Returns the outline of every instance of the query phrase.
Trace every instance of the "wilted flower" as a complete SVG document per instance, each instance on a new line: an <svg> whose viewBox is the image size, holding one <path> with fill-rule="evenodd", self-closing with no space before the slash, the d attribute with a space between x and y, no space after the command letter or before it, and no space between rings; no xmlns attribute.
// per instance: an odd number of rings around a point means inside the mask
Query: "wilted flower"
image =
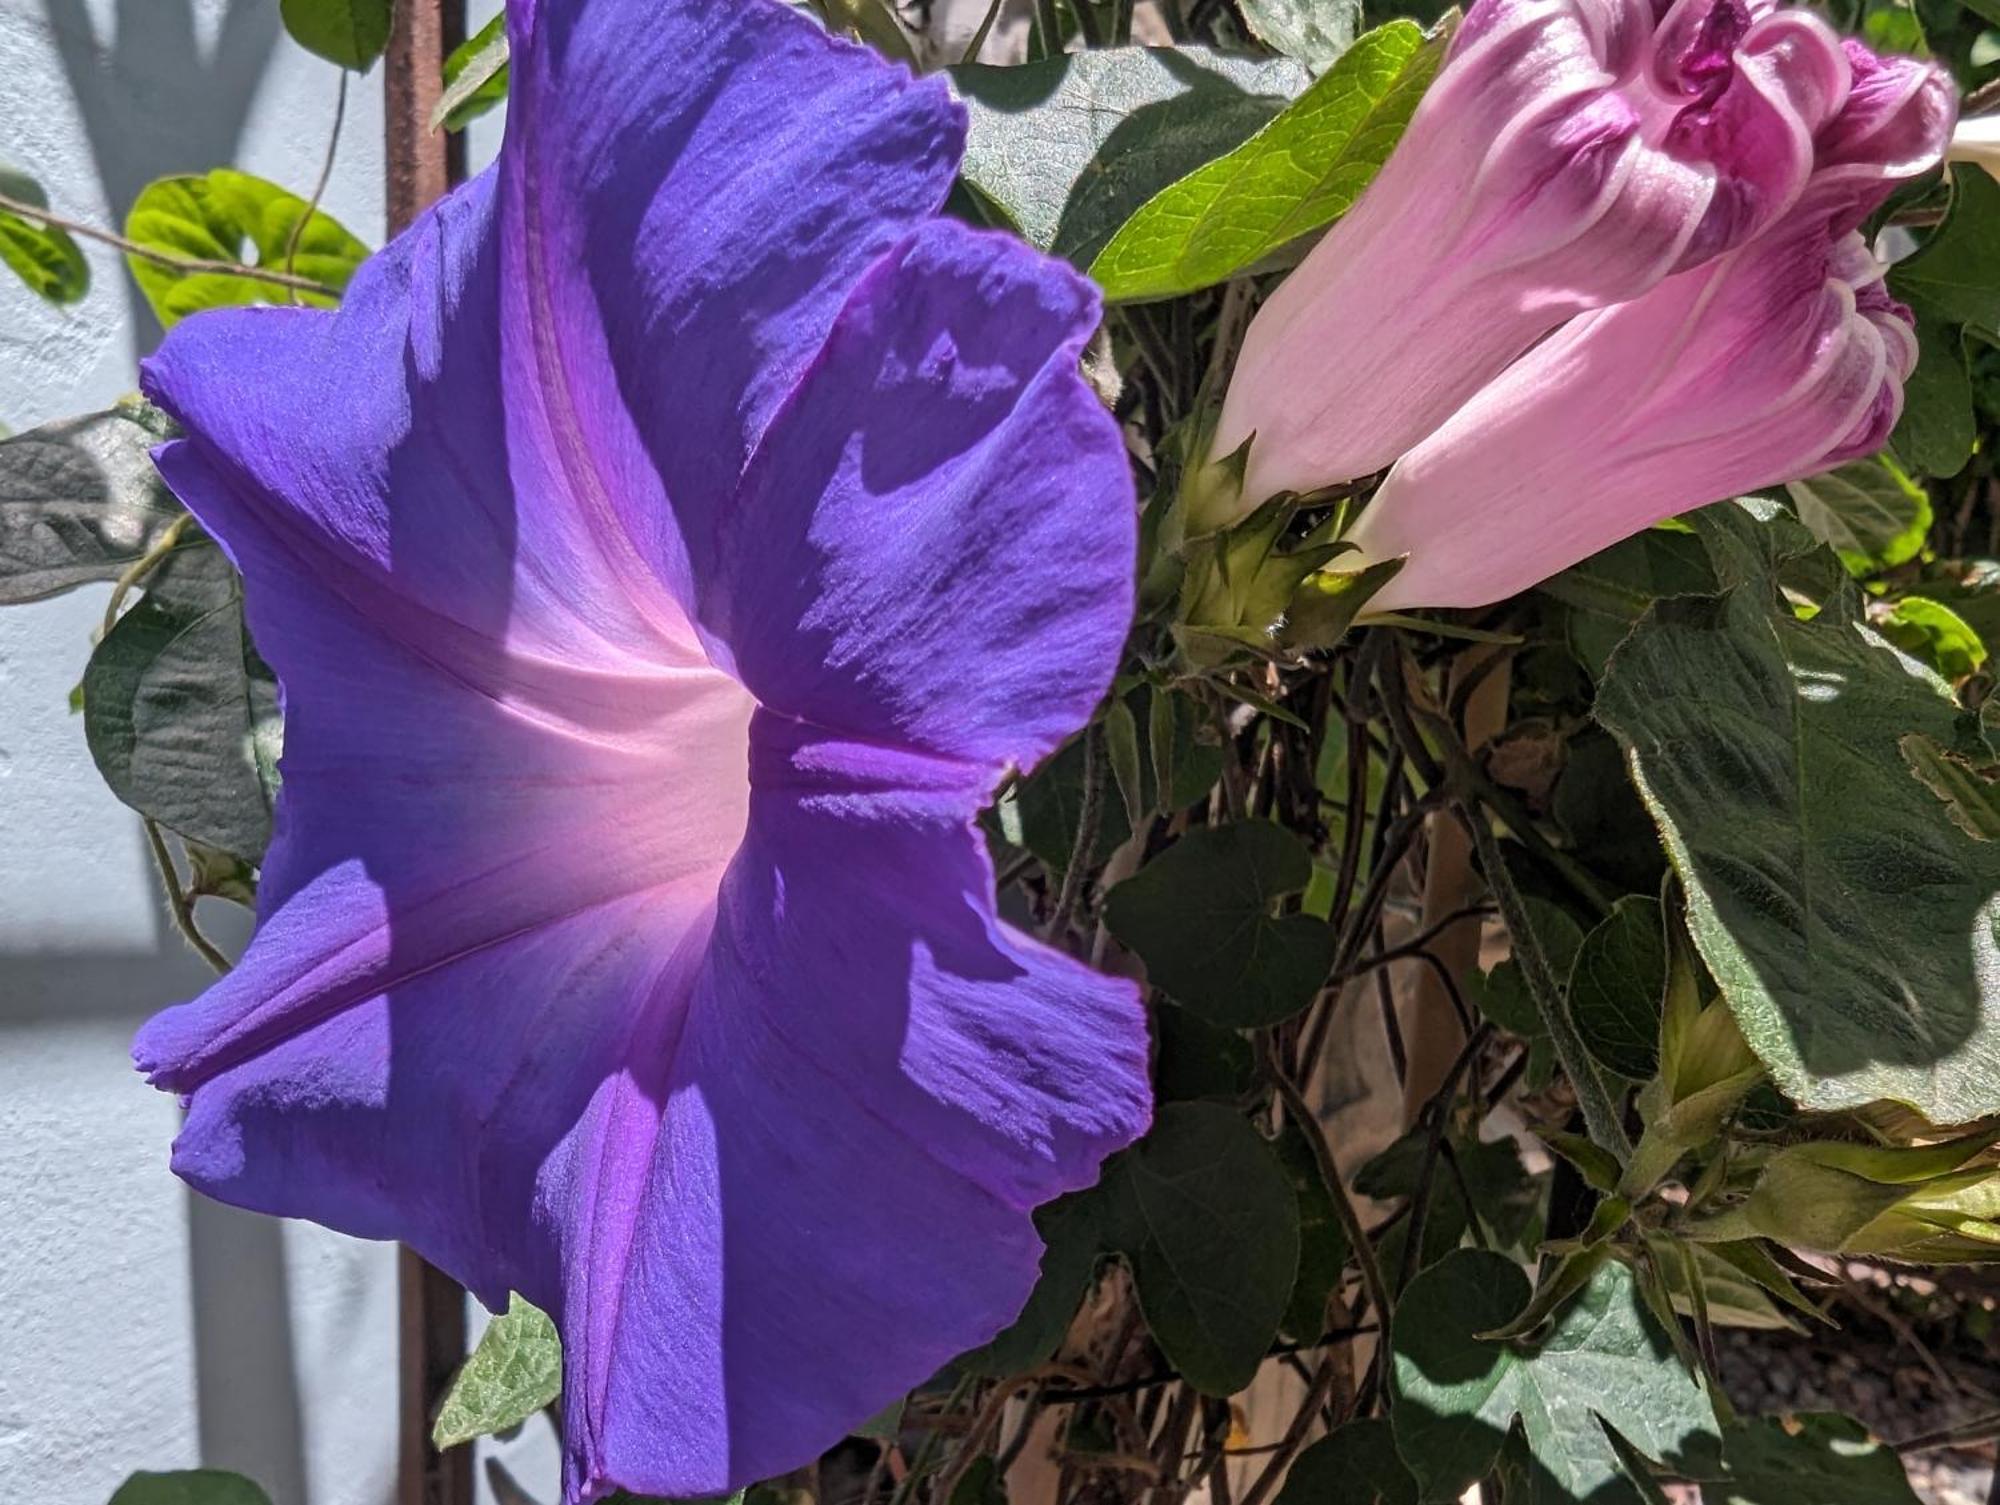
<svg viewBox="0 0 2000 1505"><path fill-rule="evenodd" d="M1573 319L1479 392L1442 427L1398 462L1349 535L1365 559L1410 556L1371 607L1479 606L1518 592L1662 518L1715 500L1821 471L1880 448L1894 427L1917 352L1910 313L1883 289L1883 269L1854 228L1884 192L1884 182L1853 162L1838 161L1781 223L1745 247L1670 279L1644 297ZM1931 161L1942 151L1949 113L1932 131Z"/></svg>
<svg viewBox="0 0 2000 1505"><path fill-rule="evenodd" d="M2000 1167L1984 1156L1995 1135L1980 1131L1945 1143L1925 1146L1875 1146L1835 1141L1798 1144L1773 1153L1742 1206L1696 1229L1705 1236L1734 1229L1769 1237L1792 1248L1834 1255L1871 1256L1921 1264L2000 1262Z"/></svg>
<svg viewBox="0 0 2000 1505"><path fill-rule="evenodd" d="M1212 453L1229 454L1254 434L1243 495L1246 507L1279 490L1309 490L1376 471L1403 453L1545 333L1576 313L1636 297L1674 272L1700 265L1764 229L1799 197L1813 165L1813 136L1849 96L1850 56L1827 25L1804 11L1734 0L1678 0L1659 17L1649 0L1476 0L1452 40L1447 60L1383 169L1350 211L1270 297L1248 331L1220 418Z"/></svg>
<svg viewBox="0 0 2000 1505"><path fill-rule="evenodd" d="M175 1169L221 1200L409 1244L498 1307L512 1288L553 1313L564 1337L567 1493L703 1496L795 1467L1016 1315L1038 1273L1032 1207L1083 1183L1147 1122L1145 1023L1132 983L1101 977L996 922L991 867L971 822L1007 764L1033 764L1086 719L1114 673L1134 594L1135 509L1119 431L1078 375L1098 305L1083 280L1018 243L933 217L953 180L964 124L942 81L919 82L764 0L514 0L509 131L500 160L361 270L341 311L235 310L189 319L147 367L146 388L189 432L159 456L167 480L242 567L251 628L285 688L287 749L256 939L233 974L145 1027L135 1053L154 1082L188 1100Z"/></svg>

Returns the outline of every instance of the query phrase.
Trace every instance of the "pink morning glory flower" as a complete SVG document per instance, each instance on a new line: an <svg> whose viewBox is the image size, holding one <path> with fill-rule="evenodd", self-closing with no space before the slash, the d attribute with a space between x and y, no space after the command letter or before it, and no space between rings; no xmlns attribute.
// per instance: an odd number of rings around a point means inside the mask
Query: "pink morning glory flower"
<svg viewBox="0 0 2000 1505"><path fill-rule="evenodd" d="M1806 193L1778 224L1745 246L1670 279L1639 299L1575 318L1507 369L1397 463L1348 536L1367 559L1408 555L1405 566L1370 603L1376 609L1483 605L1518 592L1665 517L1712 501L1817 472L1880 449L1894 427L1917 352L1910 312L1886 294L1883 271L1856 229L1897 180L1938 162L1951 131L1953 90L1940 71L1909 59L1876 60L1851 43L1856 82L1848 107L1821 134L1818 169Z"/></svg>
<svg viewBox="0 0 2000 1505"><path fill-rule="evenodd" d="M965 120L940 80L919 81L766 0L513 0L509 130L501 158L363 268L338 312L244 308L187 320L146 367L145 388L188 432L158 456L167 481L242 567L250 624L286 695L284 774L253 943L229 977L145 1026L135 1054L152 1081L188 1103L174 1169L220 1200L410 1245L497 1307L513 1289L552 1312L564 1338L567 1494L709 1495L795 1467L1016 1316L1038 1273L1033 1207L1082 1184L1147 1124L1146 1029L1135 985L1098 975L996 920L992 869L971 821L1008 765L1033 765L1086 720L1114 674L1134 599L1134 495L1118 429L1078 375L1099 304L1084 280L1022 244L936 217L960 156Z"/></svg>
<svg viewBox="0 0 2000 1505"><path fill-rule="evenodd" d="M1638 296L1674 272L1697 266L1744 242L1781 215L1800 194L1813 164L1813 136L1849 94L1850 64L1834 32L1808 12L1734 0L1679 0L1661 12L1648 0L1476 0L1452 40L1447 59L1386 164L1354 206L1271 295L1250 325L1225 399L1211 453L1231 454L1254 434L1241 500L1244 509L1281 490L1305 491L1375 472L1407 450L1539 338L1574 314Z"/></svg>

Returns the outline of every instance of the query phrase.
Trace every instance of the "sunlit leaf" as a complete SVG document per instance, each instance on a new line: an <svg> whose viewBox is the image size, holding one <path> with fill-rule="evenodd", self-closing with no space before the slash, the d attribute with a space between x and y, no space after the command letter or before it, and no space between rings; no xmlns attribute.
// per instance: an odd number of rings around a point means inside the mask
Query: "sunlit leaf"
<svg viewBox="0 0 2000 1505"><path fill-rule="evenodd" d="M1678 1362L1672 1345L1644 1310L1629 1270L1615 1260L1600 1265L1590 1282L1535 1343L1483 1339L1475 1335L1502 1327L1529 1302L1529 1280L1512 1261L1480 1251L1464 1250L1449 1255L1414 1280L1398 1305L1393 1330L1393 1429L1401 1457L1430 1500L1452 1500L1491 1468L1511 1427L1521 1426L1538 1498L1588 1500L1594 1505L1637 1505L1642 1499L1603 1428L1609 1425L1648 1459L1673 1463L1691 1455L1712 1456L1719 1436L1710 1402Z"/></svg>
<svg viewBox="0 0 2000 1505"><path fill-rule="evenodd" d="M1799 519L1817 538L1831 546L1852 573L1864 576L1905 563L1920 551L1933 518L1927 493L1886 457L1861 460L1809 479L1791 483L1785 488L1797 509Z"/></svg>
<svg viewBox="0 0 2000 1505"><path fill-rule="evenodd" d="M1239 8L1252 33L1274 50L1301 61L1315 73L1325 72L1354 41L1361 21L1362 7L1358 0L1239 0Z"/></svg>
<svg viewBox="0 0 2000 1505"><path fill-rule="evenodd" d="M280 16L289 35L304 48L342 67L357 70L368 70L387 45L393 17L393 0L280 0Z"/></svg>
<svg viewBox="0 0 2000 1505"><path fill-rule="evenodd" d="M231 169L215 169L203 175L161 178L148 185L135 201L126 222L126 237L141 245L177 258L254 267L303 279L329 291L299 290L227 271L187 270L128 255L130 270L163 326L170 327L189 314L210 308L258 302L331 306L369 251L332 217L316 209L299 229L308 209L304 201L272 183Z"/></svg>
<svg viewBox="0 0 2000 1505"><path fill-rule="evenodd" d="M433 126L455 133L506 101L509 87L509 47L504 14L497 16L447 55L443 69L444 90L433 114Z"/></svg>
<svg viewBox="0 0 2000 1505"><path fill-rule="evenodd" d="M91 582L114 580L165 542L186 514L157 476L149 451L173 432L169 421L157 410L137 401L102 412L54 423L0 441L0 605L33 600ZM187 547L199 545L198 535L189 535Z"/></svg>
<svg viewBox="0 0 2000 1505"><path fill-rule="evenodd" d="M432 1426L432 1445L440 1450L515 1427L556 1399L562 1386L561 1340L553 1323L544 1312L514 1293L506 1313L494 1317L449 1386Z"/></svg>
<svg viewBox="0 0 2000 1505"><path fill-rule="evenodd" d="M71 236L62 229L0 209L0 263L16 274L30 289L47 301L58 305L78 302L89 289L89 267ZM16 202L40 208L48 207L48 200L38 181L0 160L0 194Z"/></svg>
<svg viewBox="0 0 2000 1505"><path fill-rule="evenodd" d="M1906 765L1901 743L1911 733L1983 762L1991 753L1941 681L1855 623L1825 616L1802 621L1754 581L1722 596L1661 602L1620 649L1598 694L1597 715L1626 744L1640 789L1660 825L1688 891L1690 929L1748 1040L1785 1094L1805 1108L1832 1110L1890 1098L1913 1106L1940 1125L1964 1122L2000 1108L2000 848L1974 840Z"/></svg>
<svg viewBox="0 0 2000 1505"><path fill-rule="evenodd" d="M1130 47L1081 52L1014 67L967 65L951 70L951 79L969 108L969 136L961 170L964 181L1030 242L1086 267L1130 215L1161 189L1242 143L1275 117L1309 82L1305 70L1290 61L1247 59L1196 47L1164 49Z"/></svg>
<svg viewBox="0 0 2000 1505"><path fill-rule="evenodd" d="M1133 215L1089 265L1091 274L1115 302L1176 296L1223 280L1345 213L1387 159L1435 70L1443 48L1409 21L1394 21L1363 36L1298 100L1249 141L1158 193Z"/></svg>

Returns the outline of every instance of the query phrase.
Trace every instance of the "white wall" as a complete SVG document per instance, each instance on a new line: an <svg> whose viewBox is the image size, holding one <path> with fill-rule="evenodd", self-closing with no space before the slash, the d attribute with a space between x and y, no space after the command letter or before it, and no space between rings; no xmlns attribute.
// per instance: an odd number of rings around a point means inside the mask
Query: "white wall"
<svg viewBox="0 0 2000 1505"><path fill-rule="evenodd" d="M279 1505L385 1505L394 1470L394 1259L390 1248L240 1214L193 1197L165 1169L178 1109L139 1081L126 1056L132 1030L153 1009L201 988L205 973L165 927L136 819L101 787L65 698L85 665L103 590L0 611L0 1501L100 1505L133 1468L225 1467L255 1476ZM339 73L281 35L277 0L0 0L0 156L37 175L61 213L115 227L138 189L156 175L233 164L306 193L326 151ZM0 271L0 423L15 429L105 405L135 385L135 359L158 335L114 253L91 246L92 293L71 310L49 309ZM326 207L371 245L382 237L380 72L354 82ZM544 1436L514 1447L516 1473L545 1497L551 1451Z"/></svg>

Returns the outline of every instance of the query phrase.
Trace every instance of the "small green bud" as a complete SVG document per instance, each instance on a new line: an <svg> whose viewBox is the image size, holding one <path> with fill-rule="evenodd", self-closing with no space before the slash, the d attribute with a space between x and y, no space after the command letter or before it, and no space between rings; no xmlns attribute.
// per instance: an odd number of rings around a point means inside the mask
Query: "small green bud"
<svg viewBox="0 0 2000 1505"><path fill-rule="evenodd" d="M1815 1142L1787 1147L1770 1157L1740 1212L1741 1219L1761 1234L1793 1248L1838 1255L1866 1255L1920 1263L2000 1262L2000 1166L1983 1157L2000 1133L1984 1131L1928 1146L1876 1146L1839 1142Z"/></svg>
<svg viewBox="0 0 2000 1505"><path fill-rule="evenodd" d="M1202 457L1189 465L1182 478L1178 500L1184 537L1193 541L1231 526L1248 511L1243 494L1243 484L1251 446L1255 441L1254 433L1230 454L1209 459L1205 440L1201 447Z"/></svg>

